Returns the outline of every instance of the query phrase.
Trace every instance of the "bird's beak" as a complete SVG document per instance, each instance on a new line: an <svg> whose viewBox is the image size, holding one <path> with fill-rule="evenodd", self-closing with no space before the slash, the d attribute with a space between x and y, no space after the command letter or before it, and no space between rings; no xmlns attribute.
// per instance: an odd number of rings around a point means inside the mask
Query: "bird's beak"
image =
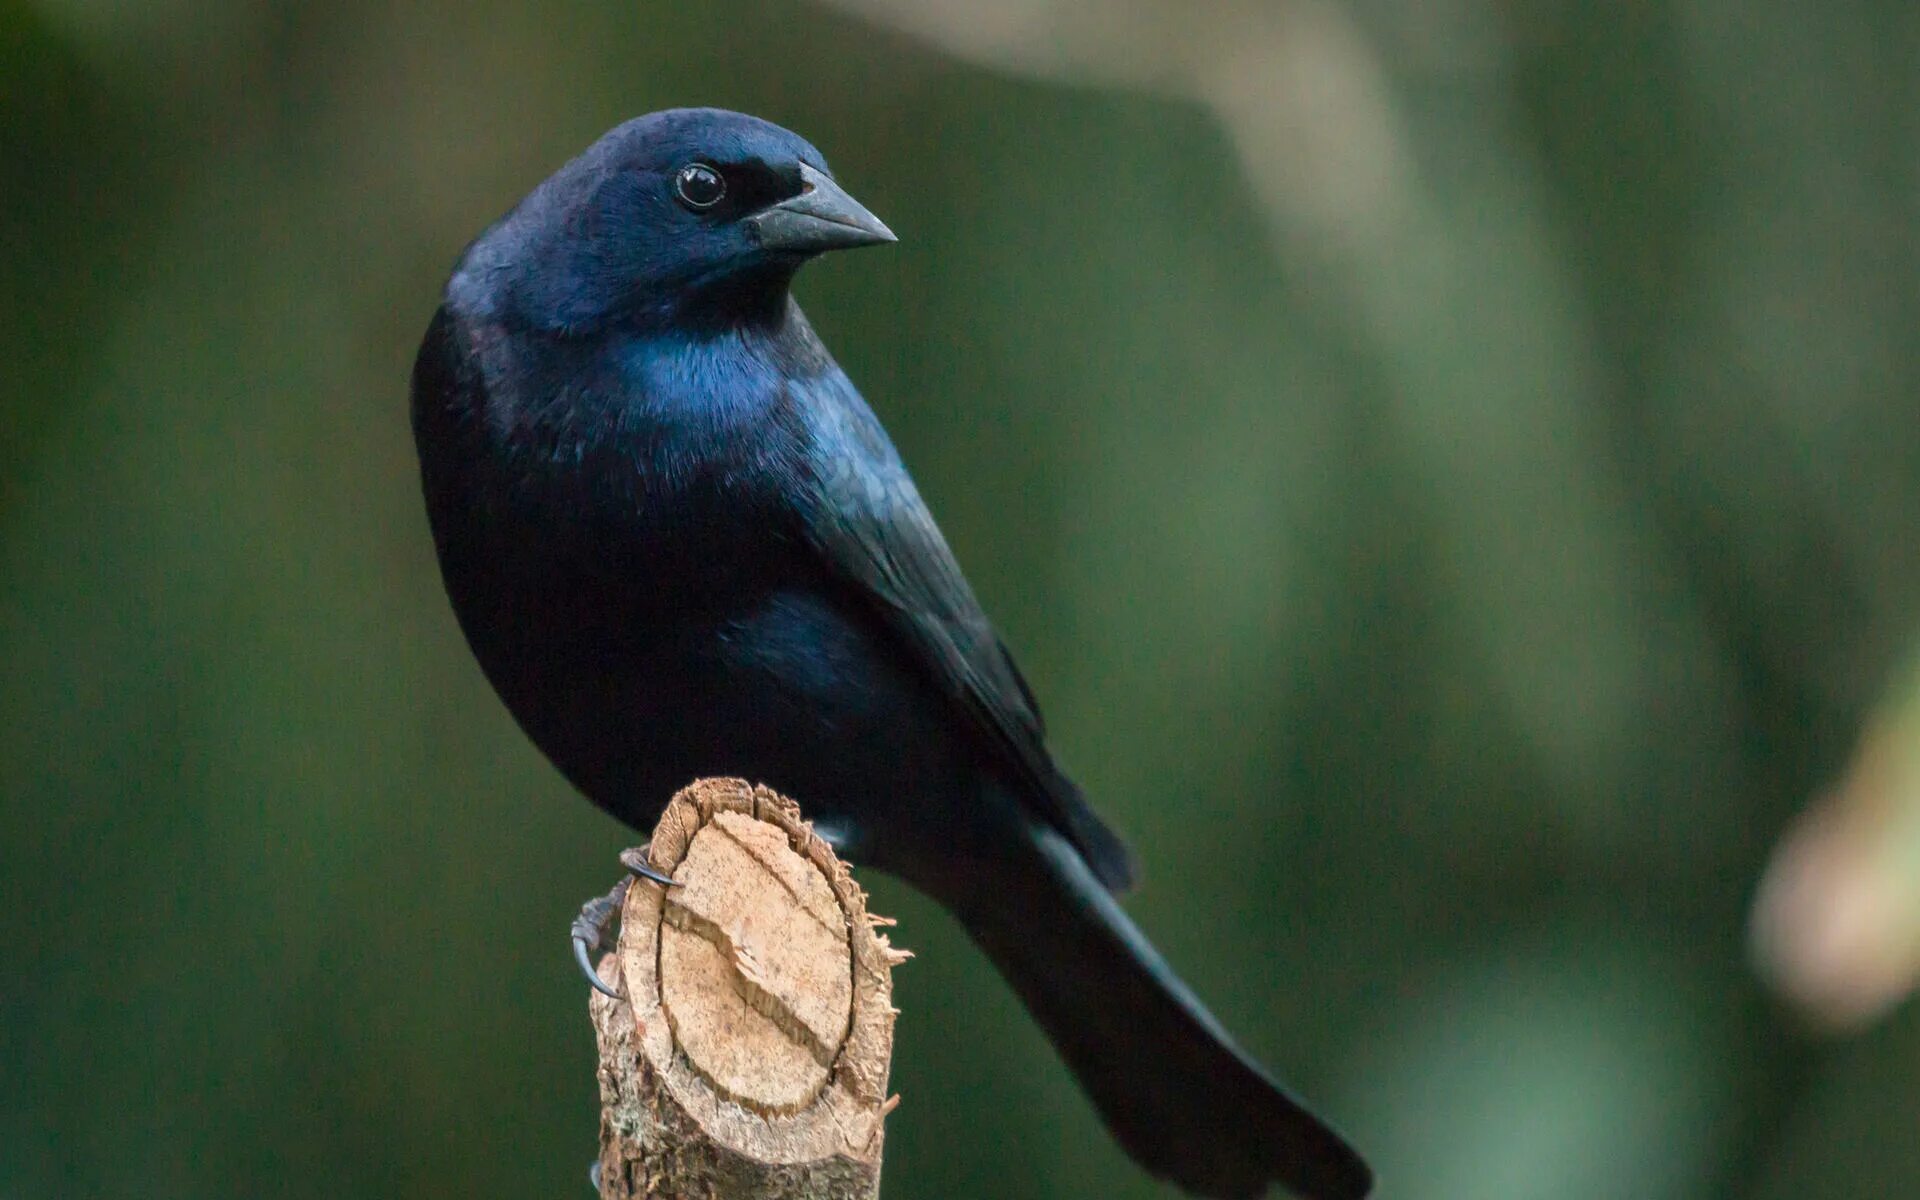
<svg viewBox="0 0 1920 1200"><path fill-rule="evenodd" d="M806 254L898 241L896 237L882 222L823 173L802 162L799 168L804 187L800 194L747 218L747 222L757 230L761 245L766 249Z"/></svg>

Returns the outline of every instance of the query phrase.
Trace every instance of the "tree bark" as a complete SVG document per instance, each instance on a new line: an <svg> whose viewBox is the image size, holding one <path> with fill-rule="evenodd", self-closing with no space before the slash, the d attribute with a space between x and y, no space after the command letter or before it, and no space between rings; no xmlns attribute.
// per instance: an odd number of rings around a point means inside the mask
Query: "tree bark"
<svg viewBox="0 0 1920 1200"><path fill-rule="evenodd" d="M679 792L664 812L648 846L630 852L677 881L671 889L636 876L626 891L617 948L601 962L601 975L622 992L622 1000L591 994L591 1013L597 1035L601 1100L599 1183L603 1200L871 1200L878 1195L885 1116L899 1100L886 1093L892 1043L891 968L909 956L874 930L893 922L868 914L864 892L789 799L739 780L709 778Z"/></svg>

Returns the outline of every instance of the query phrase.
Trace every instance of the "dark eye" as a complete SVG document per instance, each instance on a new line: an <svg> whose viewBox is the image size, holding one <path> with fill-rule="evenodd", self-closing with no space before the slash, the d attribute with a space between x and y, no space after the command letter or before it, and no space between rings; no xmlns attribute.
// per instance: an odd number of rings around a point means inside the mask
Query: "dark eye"
<svg viewBox="0 0 1920 1200"><path fill-rule="evenodd" d="M679 198L685 206L696 211L710 209L722 199L726 192L726 182L719 172L706 164L694 163L681 168L676 177L676 190Z"/></svg>

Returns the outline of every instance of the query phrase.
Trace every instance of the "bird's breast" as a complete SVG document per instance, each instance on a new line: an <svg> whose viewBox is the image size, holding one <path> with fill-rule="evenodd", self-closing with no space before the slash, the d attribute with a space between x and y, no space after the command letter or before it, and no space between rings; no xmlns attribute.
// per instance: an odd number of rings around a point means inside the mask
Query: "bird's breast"
<svg viewBox="0 0 1920 1200"><path fill-rule="evenodd" d="M722 342L573 344L452 338L458 369L423 374L415 405L425 490L448 592L476 656L508 704L556 759L579 757L600 734L592 713L636 721L644 704L699 693L698 672L774 595L825 586L794 522L810 444L793 405L805 391L766 354Z"/></svg>

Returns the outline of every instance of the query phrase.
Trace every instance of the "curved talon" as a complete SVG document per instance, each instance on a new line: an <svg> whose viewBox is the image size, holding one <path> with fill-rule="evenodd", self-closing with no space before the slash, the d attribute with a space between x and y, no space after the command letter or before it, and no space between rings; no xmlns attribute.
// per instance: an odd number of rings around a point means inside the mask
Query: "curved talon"
<svg viewBox="0 0 1920 1200"><path fill-rule="evenodd" d="M679 882L651 867L642 850L634 849L621 854L622 864L630 874L622 878L607 895L590 900L583 905L571 928L574 958L581 972L595 990L611 998L622 999L622 992L608 985L599 975L592 961L593 957L607 943L609 931L624 902L634 877L640 877L670 888L680 886Z"/></svg>
<svg viewBox="0 0 1920 1200"><path fill-rule="evenodd" d="M622 865L633 875L667 887L683 887L682 882L654 868L642 857L637 852L621 855Z"/></svg>
<svg viewBox="0 0 1920 1200"><path fill-rule="evenodd" d="M613 999L622 999L622 994L603 981L590 961L591 949L585 936L576 933L572 938L575 958L580 969L594 989Z"/></svg>

